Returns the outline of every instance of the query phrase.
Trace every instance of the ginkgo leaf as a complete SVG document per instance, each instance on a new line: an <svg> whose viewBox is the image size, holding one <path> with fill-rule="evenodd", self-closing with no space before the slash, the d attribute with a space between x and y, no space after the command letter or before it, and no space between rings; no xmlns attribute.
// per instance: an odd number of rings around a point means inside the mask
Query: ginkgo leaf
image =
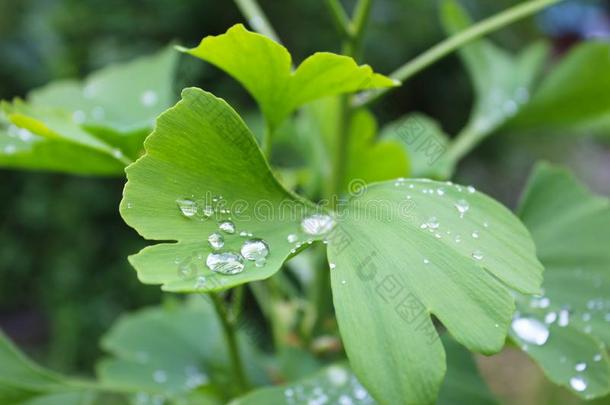
<svg viewBox="0 0 610 405"><path fill-rule="evenodd" d="M606 351L610 341L610 249L610 203L607 199L593 195L567 171L542 163L535 170L530 179L519 209L519 215L531 232L536 244L539 258L545 266L544 295L533 298L521 297L518 301L518 313L512 324L511 336L541 367L550 380L569 389L580 397L588 399L605 396L610 392L610 364Z"/></svg>
<svg viewBox="0 0 610 405"><path fill-rule="evenodd" d="M222 100L199 89L184 89L182 101L159 117L156 127L145 143L146 155L126 169L128 180L121 205L121 213L126 222L148 239L179 242L158 244L146 248L129 259L144 283L163 284L163 290L187 292L224 290L238 284L270 277L300 246L321 238L323 228L332 226L332 217L321 213L312 217L318 208L282 188L270 170L251 133L236 113ZM260 248L261 261L245 260L239 256L243 248Z"/></svg>
<svg viewBox="0 0 610 405"><path fill-rule="evenodd" d="M470 350L490 354L502 348L514 309L514 300L511 289L527 294L540 293L542 267L536 258L534 245L525 227L503 206L472 188L423 180L400 180L371 185L342 209L335 229L329 238L328 253L334 304L340 331L351 366L361 382L380 403L426 404L435 401L445 370L445 355L430 315L435 316L455 339Z"/></svg>
<svg viewBox="0 0 610 405"><path fill-rule="evenodd" d="M195 296L185 303L166 307L153 307L123 316L102 339L102 346L112 357L101 361L96 367L101 383L111 388L131 392L139 392L148 396L175 401L181 400L193 405L202 403L204 397L210 403L226 403L227 399L235 395L235 384L231 383L233 372L219 319L205 296ZM240 347L249 381L255 385L269 382L261 365L261 357L243 331L239 331L238 336ZM189 401L185 399L198 394Z"/></svg>
<svg viewBox="0 0 610 405"><path fill-rule="evenodd" d="M50 405L54 404L77 405L87 404L93 398L93 394L74 385L66 378L37 366L22 354L9 340L4 334L0 331L0 403L10 405Z"/></svg>
<svg viewBox="0 0 610 405"><path fill-rule="evenodd" d="M522 107L528 102L534 82L540 72L548 52L548 47L543 43L534 43L517 55L512 55L508 52L498 47L488 40L480 39L460 48L459 53L468 72L475 90L476 98L469 121L465 130L476 133L478 137L483 137L494 131L519 112ZM441 9L441 19L446 31L450 34L454 34L467 28L473 23L463 8L454 0L445 0Z"/></svg>
<svg viewBox="0 0 610 405"><path fill-rule="evenodd" d="M387 125L382 129L380 137L383 140L393 140L399 142L408 155L411 168L411 177L421 177L439 179L449 178L454 169L446 158L449 141L449 137L445 134L439 124L431 118L419 113L413 113Z"/></svg>
<svg viewBox="0 0 610 405"><path fill-rule="evenodd" d="M511 123L511 128L523 130L555 130L559 129L563 132L582 130L603 131L607 133L610 126L610 77L607 73L610 68L610 60L608 56L610 48L607 42L585 41L572 49L548 74L537 89L531 101Z"/></svg>
<svg viewBox="0 0 610 405"><path fill-rule="evenodd" d="M173 75L178 53L169 47L157 54L139 58L127 63L113 65L95 72L82 82L71 80L54 82L30 93L27 102L17 100L11 104L3 101L3 108L6 116L0 116L0 166L25 169L58 171L75 174L94 175L122 175L125 166L141 154L143 141L150 131L155 117L172 104L175 98L172 89Z"/></svg>
<svg viewBox="0 0 610 405"><path fill-rule="evenodd" d="M242 84L257 101L272 131L293 111L301 105L320 98L367 89L396 86L398 83L387 77L375 73L368 65L358 66L352 58L331 53L319 52L307 58L293 72L291 57L287 49L265 36L246 30L242 24L236 24L224 34L217 36L209 36L203 39L197 47L190 49L180 48L185 52L211 63L224 70Z"/></svg>

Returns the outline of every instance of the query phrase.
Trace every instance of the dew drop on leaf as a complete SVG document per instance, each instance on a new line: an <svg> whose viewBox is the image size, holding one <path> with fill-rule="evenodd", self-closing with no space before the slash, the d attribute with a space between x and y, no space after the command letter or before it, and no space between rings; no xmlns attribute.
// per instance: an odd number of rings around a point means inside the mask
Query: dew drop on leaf
<svg viewBox="0 0 610 405"><path fill-rule="evenodd" d="M317 236L326 234L332 230L335 224L334 220L331 216L324 214L314 214L305 218L301 222L301 227L303 231L309 235Z"/></svg>
<svg viewBox="0 0 610 405"><path fill-rule="evenodd" d="M476 260L481 260L483 259L483 255L481 251L477 250L476 249L473 253L472 251L472 258Z"/></svg>
<svg viewBox="0 0 610 405"><path fill-rule="evenodd" d="M269 253L269 248L266 242L260 239L252 239L244 242L241 248L241 255L246 259L252 261L258 261L267 257Z"/></svg>
<svg viewBox="0 0 610 405"><path fill-rule="evenodd" d="M570 386L576 391L581 392L587 389L587 385L586 381L583 378L579 376L575 376L570 379Z"/></svg>
<svg viewBox="0 0 610 405"><path fill-rule="evenodd" d="M195 202L189 199L178 199L176 201L181 212L185 217L193 217L197 212L197 206Z"/></svg>
<svg viewBox="0 0 610 405"><path fill-rule="evenodd" d="M575 370L578 371L583 371L587 368L587 364L584 362L580 362L575 365Z"/></svg>
<svg viewBox="0 0 610 405"><path fill-rule="evenodd" d="M298 236L295 234L289 234L287 237L287 241L290 243L294 243L298 241Z"/></svg>
<svg viewBox="0 0 610 405"><path fill-rule="evenodd" d="M219 224L219 229L228 234L232 234L235 233L235 226L233 222L228 220L226 221L221 221Z"/></svg>
<svg viewBox="0 0 610 405"><path fill-rule="evenodd" d="M243 259L239 254L232 252L224 252L222 253L210 253L206 260L206 265L210 270L221 274L230 275L237 274L243 271L244 268Z"/></svg>
<svg viewBox="0 0 610 405"><path fill-rule="evenodd" d="M470 205L469 204L466 200L462 199L460 199L454 204L460 215L460 219L461 217L462 219L466 212L470 209Z"/></svg>
<svg viewBox="0 0 610 405"><path fill-rule="evenodd" d="M548 327L543 323L533 318L517 317L513 319L511 326L514 331L520 339L526 342L540 346L546 343L550 333Z"/></svg>
<svg viewBox="0 0 610 405"><path fill-rule="evenodd" d="M569 323L569 312L567 309L563 309L559 311L559 316L558 325L561 327L566 327Z"/></svg>
<svg viewBox="0 0 610 405"><path fill-rule="evenodd" d="M210 235L209 234L208 241L209 245L215 250L217 250L221 249L224 245L224 238L220 233L216 232L215 232Z"/></svg>

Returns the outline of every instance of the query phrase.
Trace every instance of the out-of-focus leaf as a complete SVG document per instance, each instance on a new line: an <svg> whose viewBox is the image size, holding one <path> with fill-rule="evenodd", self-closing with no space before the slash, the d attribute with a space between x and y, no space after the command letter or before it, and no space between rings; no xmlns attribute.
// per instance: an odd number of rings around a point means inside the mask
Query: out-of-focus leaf
<svg viewBox="0 0 610 405"><path fill-rule="evenodd" d="M580 397L588 399L607 395L610 391L610 363L605 349L610 343L610 201L593 195L567 171L545 164L538 166L532 175L519 209L519 215L531 232L536 243L538 255L545 267L544 296L529 299L521 296L518 302L518 312L512 324L511 336L541 367L550 380L557 384L565 386Z"/></svg>
<svg viewBox="0 0 610 405"><path fill-rule="evenodd" d="M474 86L476 98L469 121L463 131L472 132L476 134L471 136L482 138L491 133L517 114L529 100L534 81L540 72L548 53L548 47L542 43L536 43L526 48L518 55L512 55L508 52L496 46L488 40L480 39L460 48L459 53ZM456 0L445 0L442 7L441 19L446 31L450 34L454 34L469 27L473 22Z"/></svg>
<svg viewBox="0 0 610 405"><path fill-rule="evenodd" d="M505 207L470 187L420 180L405 180L371 185L344 207L333 235L329 239L328 249L334 305L341 335L351 366L358 378L377 400L383 403L428 404L436 399L445 371L445 356L431 317L435 316L462 345L475 352L492 353L502 348L514 309L514 301L509 289L531 294L540 292L542 267L536 259L534 245L525 227Z"/></svg>
<svg viewBox="0 0 610 405"><path fill-rule="evenodd" d="M316 207L285 190L276 180L247 127L235 112L222 100L199 89L184 89L182 101L159 117L155 130L146 141L146 155L127 169L128 181L121 206L121 213L126 222L148 239L159 240L178 240L178 243L161 243L146 248L129 259L144 283L163 284L163 290L182 292L223 290L239 284L269 277L279 270L283 262L294 253L297 246L286 239L289 234L296 234L301 242L322 238L305 235L301 229L300 222L305 216L316 211ZM263 239L270 249L264 265L259 267L252 261L243 261L243 271L230 275L211 271L206 265L207 256L217 252L208 244L208 236L220 231L224 241L222 252L233 252L238 255L244 243L253 238ZM231 233L220 230L219 223L230 218L236 229Z"/></svg>
<svg viewBox="0 0 610 405"><path fill-rule="evenodd" d="M234 394L235 386L232 382L233 371L219 320L205 296L195 297L182 305L146 309L123 317L102 340L102 347L114 357L102 361L98 366L98 373L101 381L108 386L126 391L139 392L141 396L185 401L190 404L210 404L221 403ZM256 385L268 382L261 363L261 355L253 348L252 343L243 330L237 333L249 380Z"/></svg>
<svg viewBox="0 0 610 405"><path fill-rule="evenodd" d="M287 49L265 36L246 30L242 24L236 24L224 34L217 36L208 36L195 48L182 50L215 65L224 70L241 83L257 101L270 127L273 132L284 119L299 106L320 98L367 89L389 87L397 85L393 80L376 73L367 65L358 66L352 58L325 52L316 53L304 60L296 70L291 70L292 60Z"/></svg>
<svg viewBox="0 0 610 405"><path fill-rule="evenodd" d="M439 179L449 178L454 169L446 158L449 139L438 123L429 117L419 113L413 113L386 125L382 130L380 138L384 140L394 140L400 143L408 155L411 167L411 177L417 177Z"/></svg>
<svg viewBox="0 0 610 405"><path fill-rule="evenodd" d="M78 388L65 378L42 368L38 366L25 357L8 339L5 335L0 332L0 402L4 405L83 405L90 404L94 398L93 394Z"/></svg>
<svg viewBox="0 0 610 405"><path fill-rule="evenodd" d="M610 45L606 42L590 41L576 46L558 63L544 79L534 95L531 101L511 123L515 129L530 130L550 130L562 132L568 132L579 131L610 132L610 59Z"/></svg>

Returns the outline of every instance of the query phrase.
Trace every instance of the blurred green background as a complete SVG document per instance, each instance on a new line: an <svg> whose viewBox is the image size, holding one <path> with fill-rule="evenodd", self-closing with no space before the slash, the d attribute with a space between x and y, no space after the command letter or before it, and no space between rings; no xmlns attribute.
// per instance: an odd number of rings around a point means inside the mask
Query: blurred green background
<svg viewBox="0 0 610 405"><path fill-rule="evenodd" d="M62 175L0 170L0 327L41 362L61 371L90 373L95 359L99 357L98 338L122 312L160 301L159 287L140 284L126 257L145 246L140 237L125 225L117 212L124 179L96 179ZM59 78L80 77L111 62L122 61L157 50L171 41L193 46L205 35L220 33L243 19L232 1L190 0L0 0L0 100L25 95L29 90ZM513 206L533 162L541 156L570 166L597 192L610 194L610 152L606 142L584 138L555 140L518 138L505 134L486 141L460 168L458 179L472 184ZM381 73L388 73L444 37L438 20L435 0L375 0L364 60ZM421 111L439 120L447 132L453 135L467 119L472 99L472 89L458 57L450 56L421 74L373 107L382 124L411 111ZM492 37L508 49L517 49L534 39L545 37L552 41L556 59L577 42L591 36L609 37L608 1L570 1L558 9L500 31ZM297 61L316 51L339 51L340 45L322 0L308 1L287 0L259 2ZM220 71L193 58L181 57L175 90L194 84L229 100L241 113L255 109L253 102L241 87ZM514 1L463 0L477 20L512 5ZM349 9L354 2L345 1Z"/></svg>

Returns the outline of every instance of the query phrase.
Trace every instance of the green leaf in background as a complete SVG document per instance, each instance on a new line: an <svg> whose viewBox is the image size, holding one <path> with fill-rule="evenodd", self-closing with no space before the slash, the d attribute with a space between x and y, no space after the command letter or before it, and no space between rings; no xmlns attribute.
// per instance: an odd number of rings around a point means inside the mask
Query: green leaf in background
<svg viewBox="0 0 610 405"><path fill-rule="evenodd" d="M116 137L142 131L149 132L157 115L174 104L176 97L173 89L174 73L179 53L174 50L172 45L154 54L141 57L128 62L111 65L93 73L83 81L73 80L56 81L33 91L28 96L28 101L33 105L39 107L55 107L68 111L73 117L74 121L87 127L103 129L118 133Z"/></svg>
<svg viewBox="0 0 610 405"><path fill-rule="evenodd" d="M534 170L519 209L519 215L530 231L536 243L538 255L545 267L544 295L533 298L519 297L518 312L512 324L511 336L541 367L550 380L566 387L579 396L587 399L604 396L610 392L610 364L606 351L610 340L610 202L606 199L593 195L567 171L543 163Z"/></svg>
<svg viewBox="0 0 610 405"><path fill-rule="evenodd" d="M389 87L397 85L394 81L382 75L374 73L368 65L359 66L349 57L324 52L316 53L304 60L296 70L292 70L292 59L287 49L265 36L246 30L242 24L236 24L223 35L205 37L196 48L181 50L215 65L232 76L242 84L256 100L265 116L271 132L292 112L301 105L320 98L367 89Z"/></svg>
<svg viewBox="0 0 610 405"><path fill-rule="evenodd" d="M91 403L93 395L74 386L65 378L42 368L34 364L21 353L8 339L4 334L0 332L0 402L4 405L53 405L57 404L68 405L83 405Z"/></svg>
<svg viewBox="0 0 610 405"><path fill-rule="evenodd" d="M129 259L143 283L163 284L163 290L183 292L217 291L250 281L265 279L277 272L284 261L308 241L320 239L323 228L332 226L332 217L325 215L310 217L316 211L316 207L283 189L270 170L248 128L227 103L199 89L191 88L183 91L183 100L158 118L156 129L145 142L146 155L126 169L128 180L121 205L121 213L126 222L146 238L153 240L177 240L179 243L161 243L146 248ZM261 248L260 261L240 259L240 252L257 246ZM310 218L305 231L300 222Z"/></svg>
<svg viewBox="0 0 610 405"><path fill-rule="evenodd" d="M608 55L610 51L610 45L606 42L588 41L574 47L545 78L536 91L531 101L523 111L510 123L512 128L526 130L551 130L563 132L572 132L578 130L604 131L606 134L610 128L610 77L607 73L610 69L610 59Z"/></svg>
<svg viewBox="0 0 610 405"><path fill-rule="evenodd" d="M423 404L435 402L445 371L445 355L430 315L435 316L447 329L455 339L470 350L487 354L497 352L502 348L514 309L514 300L510 288L527 294L540 293L542 267L536 259L534 245L525 227L503 206L472 188L424 180L399 180L369 186L343 207L335 230L329 239L328 252L334 305L341 335L352 368L365 387L382 403L404 403Z"/></svg>
<svg viewBox="0 0 610 405"><path fill-rule="evenodd" d="M431 118L419 113L413 113L386 125L381 132L380 139L398 141L406 152L409 158L411 169L411 177L442 179L449 178L454 169L446 159L446 154L449 142L449 138L444 132L438 123Z"/></svg>
<svg viewBox="0 0 610 405"><path fill-rule="evenodd" d="M0 166L26 169L59 171L73 174L94 175L122 175L124 167L141 154L143 141L150 131L155 117L173 103L175 99L172 90L173 75L178 53L169 47L155 55L143 57L127 63L114 65L94 73L83 82L74 80L54 82L29 94L27 103L17 100L13 104L3 103L3 109L6 117L0 117Z"/></svg>
<svg viewBox="0 0 610 405"><path fill-rule="evenodd" d="M230 397L235 395L235 385L232 381L232 370L221 325L206 296L195 296L184 304L176 304L165 307L148 308L122 317L102 339L102 347L114 357L99 362L97 369L100 380L105 386L136 393L140 396L174 401L191 404L205 404L224 403ZM238 338L250 381L258 384L270 382L265 378L260 355L256 352L244 331L238 331Z"/></svg>
<svg viewBox="0 0 610 405"><path fill-rule="evenodd" d="M518 55L513 55L498 47L488 40L480 39L461 48L458 52L464 63L474 87L476 98L469 121L463 131L469 133L471 137L482 138L491 133L517 114L530 97L534 81L540 72L548 53L546 44L536 43L526 48ZM444 27L448 34L454 34L467 28L472 24L471 19L456 0L445 0L442 6L441 19Z"/></svg>

